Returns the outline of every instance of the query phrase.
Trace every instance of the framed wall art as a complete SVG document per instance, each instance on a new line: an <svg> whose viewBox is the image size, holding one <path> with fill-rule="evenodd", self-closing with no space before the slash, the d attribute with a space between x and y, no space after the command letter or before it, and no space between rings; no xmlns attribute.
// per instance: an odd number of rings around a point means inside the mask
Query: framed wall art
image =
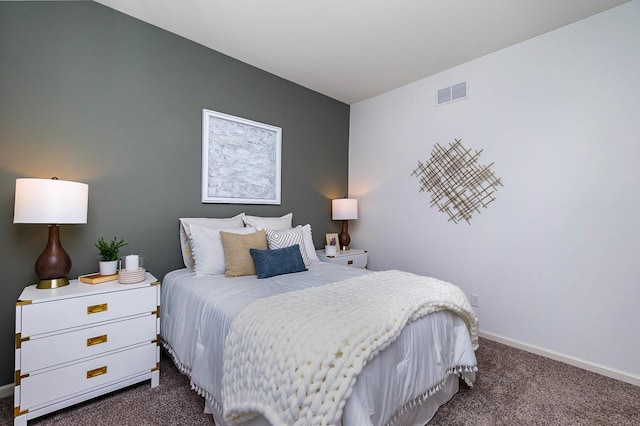
<svg viewBox="0 0 640 426"><path fill-rule="evenodd" d="M281 154L282 128L214 111L203 109L202 172L202 202L207 203L258 204L281 204Z"/></svg>

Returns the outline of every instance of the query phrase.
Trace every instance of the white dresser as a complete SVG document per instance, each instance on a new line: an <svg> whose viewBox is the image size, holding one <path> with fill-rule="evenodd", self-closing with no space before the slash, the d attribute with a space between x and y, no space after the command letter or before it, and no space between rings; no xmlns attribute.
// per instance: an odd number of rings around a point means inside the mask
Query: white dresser
<svg viewBox="0 0 640 426"><path fill-rule="evenodd" d="M368 252L365 250L352 249L348 250L337 250L336 255L331 256L327 256L324 249L315 251L321 261L335 263L360 268L367 268L368 260Z"/></svg>
<svg viewBox="0 0 640 426"><path fill-rule="evenodd" d="M147 272L145 281L134 284L120 284L116 281L91 285L72 280L68 286L54 289L38 289L33 285L25 288L16 304L14 419L14 425L26 425L28 420L150 378L152 387L159 385L160 349L160 284L154 276Z"/></svg>

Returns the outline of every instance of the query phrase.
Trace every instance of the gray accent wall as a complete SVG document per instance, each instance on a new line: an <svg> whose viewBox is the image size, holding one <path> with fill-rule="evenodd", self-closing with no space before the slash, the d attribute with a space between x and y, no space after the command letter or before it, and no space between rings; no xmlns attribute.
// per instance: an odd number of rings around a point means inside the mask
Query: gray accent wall
<svg viewBox="0 0 640 426"><path fill-rule="evenodd" d="M47 225L12 224L16 177L60 178L89 184L89 212L87 225L61 225L61 240L73 263L70 278L97 271L98 255L93 243L101 236L126 238L130 243L120 254L138 253L145 256L146 268L160 279L170 270L182 267L178 233L178 217L226 217L241 213L276 217L293 211L293 225L311 223L317 248L323 245L325 232L337 232L340 224L330 221L330 199L347 195L349 106L93 2L0 2L0 253L2 277L0 297L0 385L14 382L14 304L24 287L37 282L33 264L47 243ZM204 204L200 202L202 109L210 109L283 128L282 153L282 205Z"/></svg>

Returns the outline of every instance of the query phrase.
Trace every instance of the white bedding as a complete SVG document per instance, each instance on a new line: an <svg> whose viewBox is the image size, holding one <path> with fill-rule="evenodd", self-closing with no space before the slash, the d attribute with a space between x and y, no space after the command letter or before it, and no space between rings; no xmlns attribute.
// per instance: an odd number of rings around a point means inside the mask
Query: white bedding
<svg viewBox="0 0 640 426"><path fill-rule="evenodd" d="M162 284L161 332L164 346L172 355L177 366L190 377L193 388L204 396L218 426L223 426L221 386L222 382L225 338L235 317L248 304L257 299L294 290L326 284L369 273L365 270L326 263L310 265L309 271L259 280L254 276L227 278L220 276L194 277L192 272L186 269L169 272ZM408 325L396 340L367 364L357 378L352 394L346 403L342 418L342 425L424 424L430 419L439 405L447 401L458 388L456 373L462 375L469 384L474 382L476 361L466 324L457 316L447 311L438 311ZM252 425L268 424L264 418L259 417L248 422Z"/></svg>

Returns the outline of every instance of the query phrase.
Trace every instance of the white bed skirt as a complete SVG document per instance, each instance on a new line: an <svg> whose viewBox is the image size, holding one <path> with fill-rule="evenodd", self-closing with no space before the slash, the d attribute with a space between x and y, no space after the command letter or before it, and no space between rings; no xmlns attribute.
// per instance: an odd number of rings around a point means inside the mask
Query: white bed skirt
<svg viewBox="0 0 640 426"><path fill-rule="evenodd" d="M460 378L455 375L450 375L445 381L439 391L438 391L425 400L409 406L395 417L393 425L398 426L423 426L431 420L439 408L453 397L459 390L459 384ZM205 398L205 407L204 412L213 416L216 426L226 426L221 412L217 411ZM244 426L272 426L264 417L260 416L253 419L248 422L244 423ZM358 420L357 426L374 426L369 417L360 416ZM353 426L351 425L342 425L345 426Z"/></svg>

